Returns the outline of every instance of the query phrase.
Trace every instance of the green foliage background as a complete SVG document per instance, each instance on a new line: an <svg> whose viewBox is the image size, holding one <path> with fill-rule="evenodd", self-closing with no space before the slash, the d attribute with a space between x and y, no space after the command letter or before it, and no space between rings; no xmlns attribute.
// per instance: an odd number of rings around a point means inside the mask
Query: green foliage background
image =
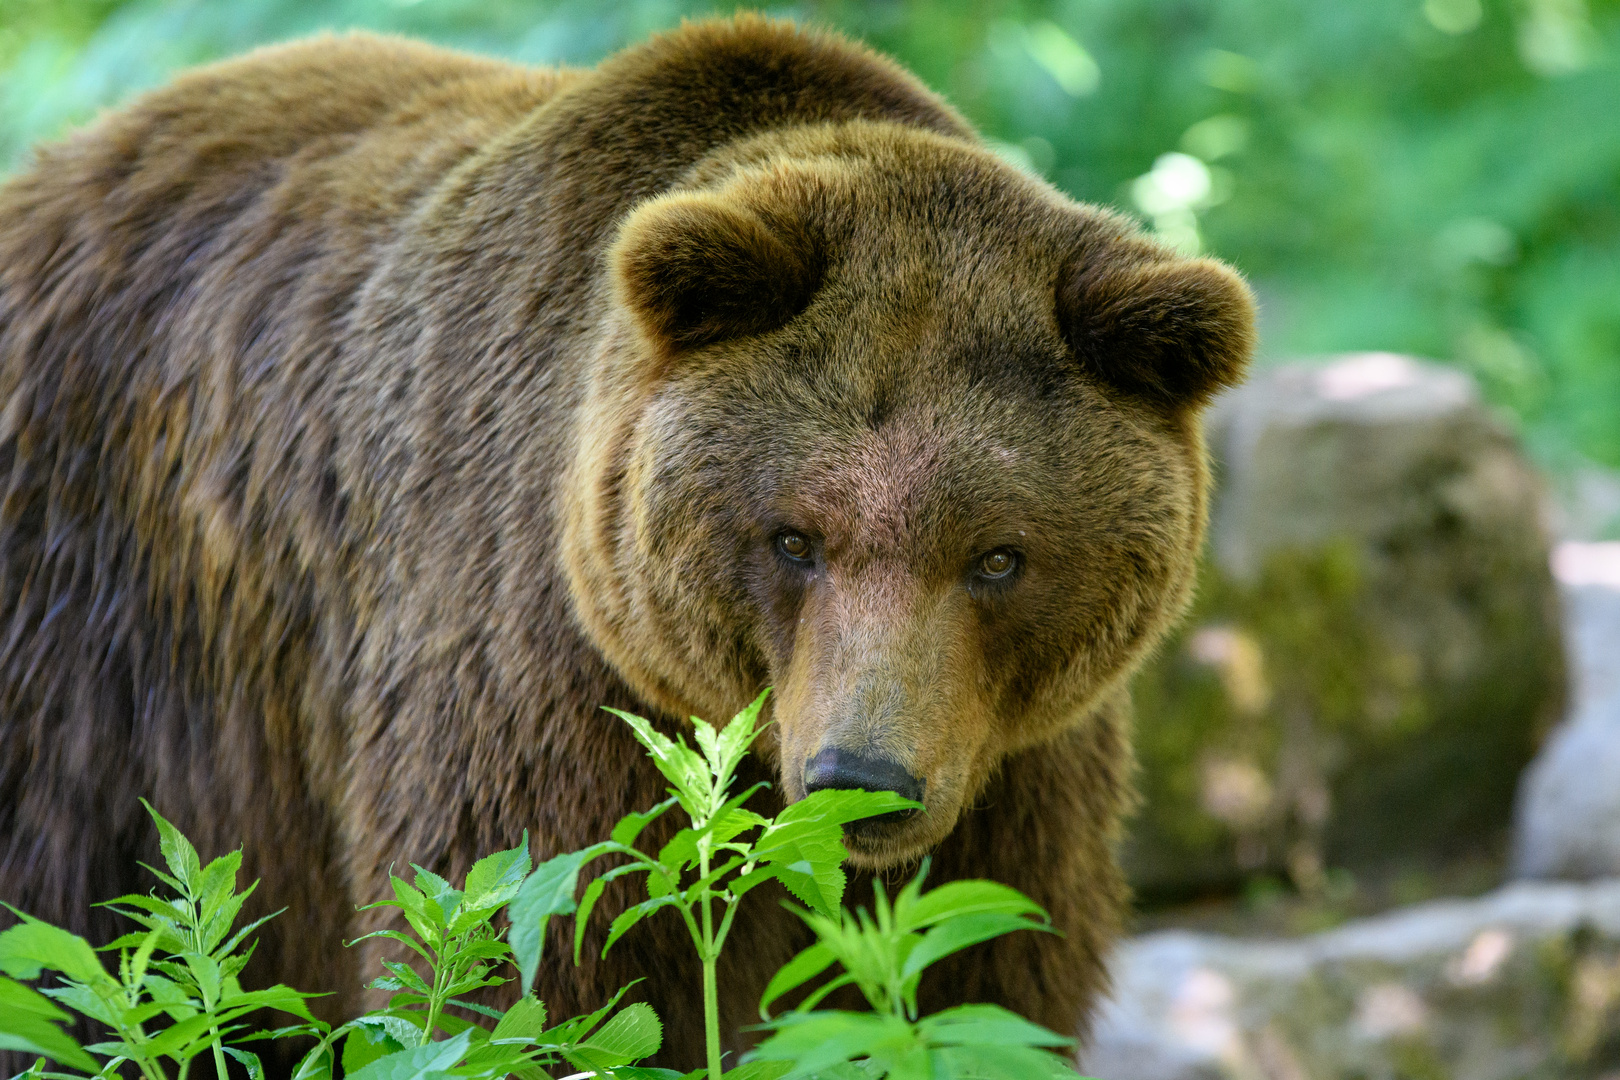
<svg viewBox="0 0 1620 1080"><path fill-rule="evenodd" d="M1490 398L1519 420L1537 458L1560 472L1587 462L1620 467L1620 0L874 0L809 0L766 10L839 27L898 57L947 95L1011 156L1077 197L1138 211L1170 239L1229 258L1252 277L1262 298L1265 359L1389 348L1445 360L1476 373ZM585 64L683 18L729 7L677 0L0 0L0 169L18 166L29 146L162 79L176 68L322 29L369 27L537 63Z"/></svg>

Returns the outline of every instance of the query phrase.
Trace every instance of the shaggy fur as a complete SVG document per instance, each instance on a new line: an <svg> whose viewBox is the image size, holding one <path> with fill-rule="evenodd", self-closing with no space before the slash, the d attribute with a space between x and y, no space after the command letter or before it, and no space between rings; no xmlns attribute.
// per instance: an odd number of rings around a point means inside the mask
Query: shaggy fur
<svg viewBox="0 0 1620 1080"><path fill-rule="evenodd" d="M856 861L872 873L935 853L934 877L993 876L1031 893L1064 935L1018 934L945 963L923 992L926 1005L991 999L1070 1032L1099 991L1124 892L1111 847L1128 796L1125 679L1186 602L1205 509L1198 406L1242 371L1252 339L1247 290L1220 264L1182 259L990 156L956 114L895 65L837 38L742 17L691 25L583 71L530 70L367 35L313 40L193 72L40 155L0 196L0 897L101 940L115 928L88 904L150 884L135 865L157 846L136 797L148 795L211 855L243 843L259 911L281 908L248 974L338 993L321 1007L349 1008L377 954L340 945L387 913L354 914L407 859L451 875L528 830L540 858L602 838L623 813L658 801L664 783L605 704L648 713L671 732L690 714L723 720L766 685L776 686L772 738L741 779L773 781L766 804L802 794L804 761L827 746L888 755L926 782L927 814L857 840ZM635 976L667 1021L666 1062L689 1068L701 1056L697 967L678 921L654 919L576 972L556 937L538 989L556 1016L588 1009ZM805 942L801 926L760 889L739 921L719 977L728 1031L750 1021L766 977ZM1006 549L1017 569L995 580L978 571L984 553ZM785 530L807 537L814 556L795 563L776 542ZM610 890L588 940L636 896Z"/></svg>

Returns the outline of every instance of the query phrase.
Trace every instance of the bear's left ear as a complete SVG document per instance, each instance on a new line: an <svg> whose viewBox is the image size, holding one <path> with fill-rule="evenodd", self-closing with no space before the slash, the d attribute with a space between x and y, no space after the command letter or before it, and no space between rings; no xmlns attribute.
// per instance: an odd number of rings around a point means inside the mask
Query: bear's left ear
<svg viewBox="0 0 1620 1080"><path fill-rule="evenodd" d="M1255 346L1255 310L1253 296L1245 282L1224 264L1210 259L1134 259L1132 253L1075 261L1060 276L1056 300L1058 323L1076 357L1091 374L1117 389L1174 410L1202 406L1218 391L1240 381Z"/></svg>
<svg viewBox="0 0 1620 1080"><path fill-rule="evenodd" d="M677 193L656 198L636 210L623 224L609 257L619 298L649 334L676 352L735 337L764 333L785 323L806 308L822 280L822 260L818 246L801 224L768 220L752 210L712 193Z"/></svg>

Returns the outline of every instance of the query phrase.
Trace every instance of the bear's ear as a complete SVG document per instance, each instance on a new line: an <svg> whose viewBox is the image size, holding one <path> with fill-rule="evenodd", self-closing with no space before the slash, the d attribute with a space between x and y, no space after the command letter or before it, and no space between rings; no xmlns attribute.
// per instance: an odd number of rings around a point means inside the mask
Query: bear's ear
<svg viewBox="0 0 1620 1080"><path fill-rule="evenodd" d="M782 325L807 307L822 279L822 261L818 246L803 226L795 222L769 221L752 210L710 193L679 193L652 200L628 217L609 256L620 300L652 336L676 352L730 338L761 333Z"/></svg>
<svg viewBox="0 0 1620 1080"><path fill-rule="evenodd" d="M1126 254L1074 261L1061 274L1056 299L1058 323L1076 357L1091 374L1119 390L1175 410L1203 405L1218 391L1240 381L1255 345L1255 312L1252 294L1244 281L1224 264L1208 259L1136 259Z"/></svg>

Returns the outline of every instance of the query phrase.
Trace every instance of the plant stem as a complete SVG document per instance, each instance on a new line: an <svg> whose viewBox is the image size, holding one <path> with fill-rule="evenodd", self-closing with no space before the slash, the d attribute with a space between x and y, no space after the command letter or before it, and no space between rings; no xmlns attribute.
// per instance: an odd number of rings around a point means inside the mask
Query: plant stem
<svg viewBox="0 0 1620 1080"><path fill-rule="evenodd" d="M703 996L709 1080L722 1080L719 1033L716 972L717 951L714 946L714 935L710 892L705 888L701 902L703 945L702 955L703 973ZM710 860L706 844L700 846L700 878L707 878L710 870Z"/></svg>
<svg viewBox="0 0 1620 1080"><path fill-rule="evenodd" d="M445 955L454 951L454 944L446 941L442 950L434 950L434 977L432 989L429 994L428 1009L421 1040L419 1045L424 1046L432 1041L432 1034L442 1007L442 998L447 995L443 993L449 981L445 974L451 963L445 961Z"/></svg>

